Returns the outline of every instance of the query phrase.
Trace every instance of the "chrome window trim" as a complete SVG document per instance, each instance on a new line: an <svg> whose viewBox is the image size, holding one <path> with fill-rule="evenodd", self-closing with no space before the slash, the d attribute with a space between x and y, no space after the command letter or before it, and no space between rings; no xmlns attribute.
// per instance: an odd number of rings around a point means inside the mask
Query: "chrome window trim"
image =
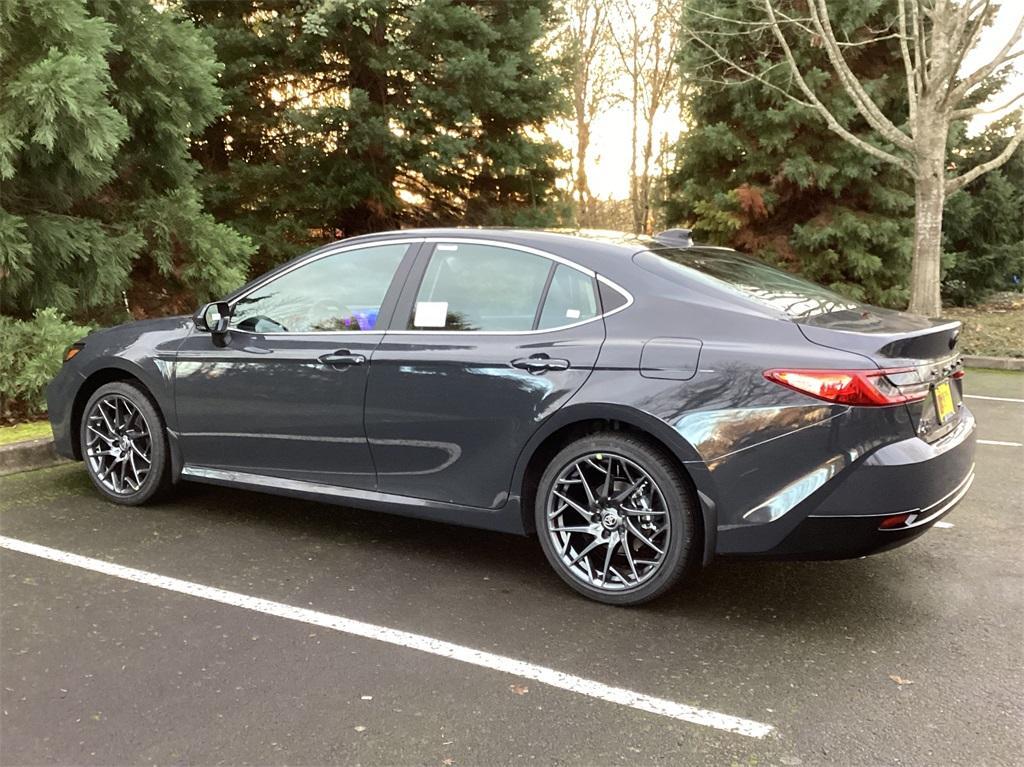
<svg viewBox="0 0 1024 767"><path fill-rule="evenodd" d="M482 238L443 237L392 238L376 242L364 242L338 246L301 261L268 279L257 283L245 292L235 297L228 305L233 309L236 303L253 292L310 263L346 251L401 244L409 245L427 243L459 244L463 243L493 246L530 253L553 261L581 272L613 289L625 298L625 303L615 309L578 322L545 329L514 331L486 331L382 329L338 331L313 331L303 332L289 331L258 333L231 327L230 332L254 336L295 337L325 335L350 337L354 334L404 335L417 334L446 335L486 335L505 336L536 335L567 330L610 317L630 307L635 299L630 292L611 280L586 267L560 256L526 245Z"/></svg>

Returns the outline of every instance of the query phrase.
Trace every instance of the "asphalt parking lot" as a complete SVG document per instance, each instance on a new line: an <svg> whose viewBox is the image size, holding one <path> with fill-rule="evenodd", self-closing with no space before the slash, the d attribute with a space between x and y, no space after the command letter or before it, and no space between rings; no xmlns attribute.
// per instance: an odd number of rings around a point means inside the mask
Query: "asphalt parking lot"
<svg viewBox="0 0 1024 767"><path fill-rule="evenodd" d="M0 763L17 764L403 764L448 765L545 764L1014 765L1024 763L1024 488L1024 374L970 371L966 386L980 427L976 483L947 523L905 548L861 560L820 563L717 562L696 581L652 605L635 609L608 608L577 597L552 573L532 540L211 487L186 486L174 501L154 508L126 509L102 502L77 463L0 479L0 535L58 551L51 557L0 547ZM752 735L729 730L730 716L763 726ZM671 702L668 714L645 711L645 695ZM140 571L97 572L92 559ZM638 696L615 699L604 686L628 689ZM538 665L580 680L536 673ZM522 663L495 669L495 656Z"/></svg>

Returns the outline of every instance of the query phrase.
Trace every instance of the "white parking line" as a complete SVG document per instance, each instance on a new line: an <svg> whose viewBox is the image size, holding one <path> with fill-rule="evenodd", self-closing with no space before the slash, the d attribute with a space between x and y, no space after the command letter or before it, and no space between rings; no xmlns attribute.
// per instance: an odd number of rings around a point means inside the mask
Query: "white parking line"
<svg viewBox="0 0 1024 767"><path fill-rule="evenodd" d="M1015 403L1024 403L1024 399L992 396L967 394L963 396L966 398Z"/></svg>
<svg viewBox="0 0 1024 767"><path fill-rule="evenodd" d="M750 737L763 738L775 729L770 725L732 716L612 686L523 661L416 634L354 620L157 574L75 554L0 535L0 548L6 549L158 588L333 630L423 652L528 679L567 691L631 708Z"/></svg>
<svg viewBox="0 0 1024 767"><path fill-rule="evenodd" d="M937 528L949 529L954 528L954 525L955 524L943 521L937 521L934 526Z"/></svg>
<svg viewBox="0 0 1024 767"><path fill-rule="evenodd" d="M1014 447L1020 447L1024 446L1024 443L1008 441L988 440L978 439L976 444L987 445Z"/></svg>

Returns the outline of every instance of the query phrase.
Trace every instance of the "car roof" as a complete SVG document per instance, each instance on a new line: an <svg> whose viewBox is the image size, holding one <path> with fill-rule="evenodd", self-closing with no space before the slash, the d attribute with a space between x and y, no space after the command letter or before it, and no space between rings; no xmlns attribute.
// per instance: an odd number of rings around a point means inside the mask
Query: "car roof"
<svg viewBox="0 0 1024 767"><path fill-rule="evenodd" d="M511 227L436 227L432 228L412 228L386 231L354 236L343 240L347 243L399 237L454 238L467 239L480 238L541 247L578 247L581 240L591 243L617 246L632 253L649 248L658 244L653 238L614 230L559 228L526 229Z"/></svg>

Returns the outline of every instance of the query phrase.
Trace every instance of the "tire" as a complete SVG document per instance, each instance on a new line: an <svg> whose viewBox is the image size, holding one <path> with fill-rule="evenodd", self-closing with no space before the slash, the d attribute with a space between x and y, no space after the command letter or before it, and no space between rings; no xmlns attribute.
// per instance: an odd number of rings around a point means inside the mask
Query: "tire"
<svg viewBox="0 0 1024 767"><path fill-rule="evenodd" d="M86 403L79 428L79 443L82 457L92 483L107 500L121 505L137 506L156 501L167 494L171 485L170 457L166 429L159 410L147 392L136 385L125 382L112 382L97 389Z"/></svg>
<svg viewBox="0 0 1024 767"><path fill-rule="evenodd" d="M613 605L637 605L653 600L672 588L688 570L696 568L699 555L695 550L697 509L688 485L677 466L663 452L640 438L615 432L600 432L571 442L553 458L541 478L534 505L535 523L542 549L553 569L569 586L590 599Z"/></svg>

